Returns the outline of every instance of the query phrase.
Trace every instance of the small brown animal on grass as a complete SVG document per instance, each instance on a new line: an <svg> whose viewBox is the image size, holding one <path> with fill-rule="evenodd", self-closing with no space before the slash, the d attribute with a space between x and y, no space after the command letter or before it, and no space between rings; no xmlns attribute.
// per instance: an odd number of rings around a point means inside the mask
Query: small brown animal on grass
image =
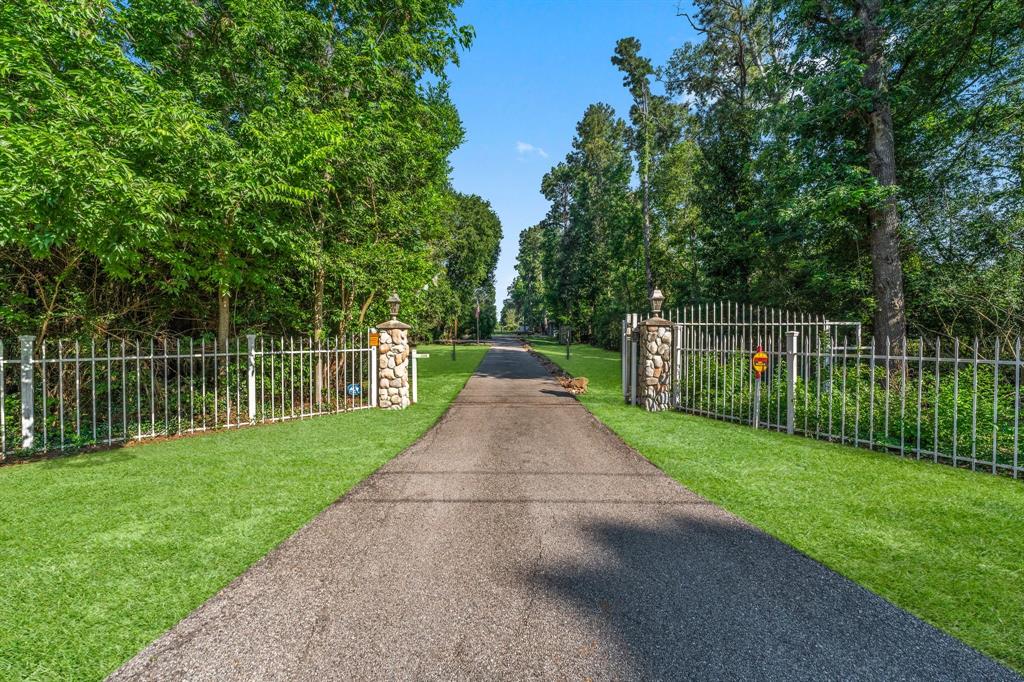
<svg viewBox="0 0 1024 682"><path fill-rule="evenodd" d="M561 385L574 395L577 395L586 393L588 387L589 381L586 377L563 377L560 381Z"/></svg>

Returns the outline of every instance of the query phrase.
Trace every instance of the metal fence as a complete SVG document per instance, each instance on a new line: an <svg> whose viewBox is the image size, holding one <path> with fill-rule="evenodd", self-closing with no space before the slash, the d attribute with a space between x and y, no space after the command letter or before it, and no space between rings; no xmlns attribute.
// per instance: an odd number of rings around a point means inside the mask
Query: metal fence
<svg viewBox="0 0 1024 682"><path fill-rule="evenodd" d="M862 447L1019 477L1024 473L1020 455L1020 385L1023 368L1020 338L1009 344L997 338L987 342L934 339L878 340L862 336L860 324L781 310L725 302L678 309L672 313L673 343L672 405L680 411ZM623 323L623 389L626 400L636 402L637 349L635 332L639 317L631 314ZM759 347L768 357L768 366L758 380L751 361Z"/></svg>
<svg viewBox="0 0 1024 682"><path fill-rule="evenodd" d="M317 342L309 338L248 336L220 344L210 340L178 339L82 342L61 340L38 342L32 336L22 336L14 346L0 342L0 460L56 451L66 451L225 428L309 417L372 407L376 404L376 356L366 335L354 335Z"/></svg>

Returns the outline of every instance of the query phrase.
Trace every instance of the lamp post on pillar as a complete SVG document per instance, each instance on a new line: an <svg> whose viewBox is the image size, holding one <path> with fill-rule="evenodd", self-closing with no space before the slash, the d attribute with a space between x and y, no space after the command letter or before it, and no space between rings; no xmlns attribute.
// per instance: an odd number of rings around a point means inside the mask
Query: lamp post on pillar
<svg viewBox="0 0 1024 682"><path fill-rule="evenodd" d="M639 379L641 401L646 411L663 411L669 408L671 399L672 353L672 323L660 316L664 297L660 289L655 289L651 296L651 316L639 324L639 368L642 375Z"/></svg>
<svg viewBox="0 0 1024 682"><path fill-rule="evenodd" d="M395 293L387 300L392 319L377 326L380 334L377 350L378 356L377 370L378 374L378 406L385 409L404 409L410 405L409 390L410 386L409 365L411 350L408 339L409 325L398 320L400 297Z"/></svg>

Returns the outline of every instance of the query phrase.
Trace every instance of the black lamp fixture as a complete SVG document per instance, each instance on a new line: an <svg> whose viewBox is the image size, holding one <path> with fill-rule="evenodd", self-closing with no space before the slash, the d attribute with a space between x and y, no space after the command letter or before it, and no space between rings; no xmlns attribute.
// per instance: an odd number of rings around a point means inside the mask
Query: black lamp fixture
<svg viewBox="0 0 1024 682"><path fill-rule="evenodd" d="M664 297L660 289L655 288L651 295L651 308L653 317L660 317Z"/></svg>

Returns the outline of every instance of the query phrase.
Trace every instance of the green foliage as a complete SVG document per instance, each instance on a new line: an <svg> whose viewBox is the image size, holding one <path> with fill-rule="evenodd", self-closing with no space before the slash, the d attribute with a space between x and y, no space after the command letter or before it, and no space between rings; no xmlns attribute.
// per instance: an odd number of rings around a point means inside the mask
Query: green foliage
<svg viewBox="0 0 1024 682"><path fill-rule="evenodd" d="M439 292L453 244L471 242L449 208L464 201L448 187L449 155L463 139L459 117L447 95L445 69L472 40L472 28L458 25L450 0L303 2L296 0L139 0L128 3L86 0L58 4L32 0L0 7L0 275L11 293L0 305L0 334L137 335L142 331L198 334L215 329L339 335L385 318L384 300L393 289L404 294L403 316L430 324L417 330L427 336L441 332L443 316L417 293L430 282Z"/></svg>
<svg viewBox="0 0 1024 682"><path fill-rule="evenodd" d="M488 202L475 195L462 195L457 195L448 220L453 228L452 239L446 248L445 271L452 290L453 300L452 318L457 319L460 335L473 335L476 330L476 312L479 307L479 331L482 338L490 337L497 323L496 297L494 275L498 260L502 231L500 221Z"/></svg>
<svg viewBox="0 0 1024 682"><path fill-rule="evenodd" d="M630 152L630 130L608 105L589 106L578 126L571 153L544 177L541 189L552 206L543 222L521 234L516 279L510 291L512 305L518 309L520 318L534 330L548 324L572 324L584 338L601 338L606 344L618 334L618 318L626 309L624 302L643 300L646 296L643 270L640 216L629 185L632 168Z"/></svg>
<svg viewBox="0 0 1024 682"><path fill-rule="evenodd" d="M548 236L521 238L518 277L508 297L519 319L571 324L601 346L616 347L619 313L647 310L643 289L645 196L649 204L651 269L670 307L695 301L729 299L870 322L880 305L872 258L878 209L895 198L906 313L913 335L1012 337L1024 331L1024 115L1024 7L1014 0L972 1L881 0L876 28L882 42L881 87L868 88L863 40L865 1L823 3L800 0L698 0L690 20L701 38L680 47L656 73L668 97L652 93L651 69L636 38L622 38L611 57L634 101L618 144L628 149L631 168L578 162L580 152L615 137L592 125L594 104L579 125L573 153L551 171L542 188L552 205L540 228ZM873 168L867 139L880 103L891 109L896 185L882 185Z"/></svg>

